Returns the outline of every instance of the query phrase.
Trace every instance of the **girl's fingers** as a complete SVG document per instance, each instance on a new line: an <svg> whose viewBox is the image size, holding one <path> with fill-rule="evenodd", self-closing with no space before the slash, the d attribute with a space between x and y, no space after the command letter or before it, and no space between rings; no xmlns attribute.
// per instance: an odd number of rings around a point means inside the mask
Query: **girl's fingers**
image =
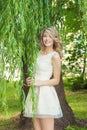
<svg viewBox="0 0 87 130"><path fill-rule="evenodd" d="M34 81L34 79L31 79L29 76L27 79L26 77L26 82L27 86L30 86Z"/></svg>
<svg viewBox="0 0 87 130"><path fill-rule="evenodd" d="M30 78L29 76L27 79L26 77L26 81L31 79Z"/></svg>
<svg viewBox="0 0 87 130"><path fill-rule="evenodd" d="M32 81L29 81L28 80L27 85L31 85L32 83Z"/></svg>
<svg viewBox="0 0 87 130"><path fill-rule="evenodd" d="M27 78L25 79L27 80L32 79L29 77Z"/></svg>

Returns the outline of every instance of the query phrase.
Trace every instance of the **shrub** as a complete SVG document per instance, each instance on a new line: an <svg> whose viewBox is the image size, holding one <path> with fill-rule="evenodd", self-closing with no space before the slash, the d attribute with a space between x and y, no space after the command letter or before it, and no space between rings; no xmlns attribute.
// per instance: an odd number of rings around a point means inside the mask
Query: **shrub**
<svg viewBox="0 0 87 130"><path fill-rule="evenodd" d="M81 77L77 77L73 82L72 89L72 91L75 91L83 89L87 89L87 80L85 80Z"/></svg>

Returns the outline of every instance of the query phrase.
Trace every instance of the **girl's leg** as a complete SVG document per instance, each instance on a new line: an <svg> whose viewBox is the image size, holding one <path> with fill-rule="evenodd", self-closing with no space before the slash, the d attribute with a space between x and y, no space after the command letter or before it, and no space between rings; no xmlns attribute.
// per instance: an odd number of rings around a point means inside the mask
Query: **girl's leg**
<svg viewBox="0 0 87 130"><path fill-rule="evenodd" d="M34 130L41 130L41 123L39 118L34 118L33 121L34 126Z"/></svg>
<svg viewBox="0 0 87 130"><path fill-rule="evenodd" d="M54 118L42 118L41 120L40 118L41 124L41 126L42 130L54 130Z"/></svg>

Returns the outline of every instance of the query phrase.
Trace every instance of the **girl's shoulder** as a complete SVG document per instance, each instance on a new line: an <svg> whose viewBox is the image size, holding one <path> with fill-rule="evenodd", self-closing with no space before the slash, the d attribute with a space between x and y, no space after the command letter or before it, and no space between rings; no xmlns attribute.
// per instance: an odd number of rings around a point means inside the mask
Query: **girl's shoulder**
<svg viewBox="0 0 87 130"><path fill-rule="evenodd" d="M60 57L58 52L56 51L54 51L53 56L54 57Z"/></svg>
<svg viewBox="0 0 87 130"><path fill-rule="evenodd" d="M44 53L41 49L38 54L38 56L45 57L46 58L50 58L48 59L52 58L56 59L55 58L57 59L60 58L59 53L55 51L51 52L47 54L44 54Z"/></svg>
<svg viewBox="0 0 87 130"><path fill-rule="evenodd" d="M54 51L53 56L52 54L52 59L54 59L59 60L60 58L60 56L58 52Z"/></svg>

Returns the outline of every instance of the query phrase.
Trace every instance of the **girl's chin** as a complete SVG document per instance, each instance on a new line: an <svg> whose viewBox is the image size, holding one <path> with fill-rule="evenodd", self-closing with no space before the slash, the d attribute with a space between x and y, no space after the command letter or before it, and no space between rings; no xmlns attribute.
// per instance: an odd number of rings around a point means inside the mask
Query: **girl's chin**
<svg viewBox="0 0 87 130"><path fill-rule="evenodd" d="M50 44L45 44L46 47L51 46L53 45Z"/></svg>

